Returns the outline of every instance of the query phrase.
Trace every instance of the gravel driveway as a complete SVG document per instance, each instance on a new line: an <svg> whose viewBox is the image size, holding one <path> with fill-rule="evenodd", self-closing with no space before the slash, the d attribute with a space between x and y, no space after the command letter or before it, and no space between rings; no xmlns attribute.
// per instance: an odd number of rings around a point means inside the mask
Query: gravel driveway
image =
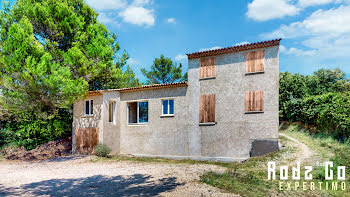
<svg viewBox="0 0 350 197"><path fill-rule="evenodd" d="M199 176L205 172L210 170L223 172L225 168L213 165L199 164L177 164L157 163L135 162L130 161L112 162L99 162L95 163L91 162L89 157L83 158L73 158L57 161L34 162L36 163L5 161L0 162L0 196L70 196L233 196L232 194L224 193L221 190L199 182Z"/></svg>

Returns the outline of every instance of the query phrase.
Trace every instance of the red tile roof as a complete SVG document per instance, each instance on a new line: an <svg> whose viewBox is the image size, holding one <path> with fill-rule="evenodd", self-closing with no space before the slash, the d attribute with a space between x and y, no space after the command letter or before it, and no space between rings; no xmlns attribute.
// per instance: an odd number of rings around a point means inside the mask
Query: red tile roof
<svg viewBox="0 0 350 197"><path fill-rule="evenodd" d="M142 90L151 90L155 89L170 88L188 86L187 82L177 82L175 83L159 84L146 85L138 87L125 88L119 89L118 90L118 91L123 92L135 91Z"/></svg>
<svg viewBox="0 0 350 197"><path fill-rule="evenodd" d="M137 91L150 90L168 88L181 87L188 86L188 83L186 82L176 82L176 83L158 84L146 85L138 87L134 87L117 89L100 90L94 91L90 91L88 92L88 96L102 95L102 92L108 92L112 91L127 92Z"/></svg>
<svg viewBox="0 0 350 197"><path fill-rule="evenodd" d="M282 39L274 39L276 40L271 40L267 41L252 43L250 44L240 45L224 48L214 50L210 50L201 52L197 52L189 54L187 54L188 58L188 59L203 58L201 57L214 56L229 53L237 52L242 51L254 49L269 47L273 46L278 45L281 40Z"/></svg>
<svg viewBox="0 0 350 197"><path fill-rule="evenodd" d="M88 96L95 96L102 95L102 92L98 90L94 91L90 91L88 92Z"/></svg>

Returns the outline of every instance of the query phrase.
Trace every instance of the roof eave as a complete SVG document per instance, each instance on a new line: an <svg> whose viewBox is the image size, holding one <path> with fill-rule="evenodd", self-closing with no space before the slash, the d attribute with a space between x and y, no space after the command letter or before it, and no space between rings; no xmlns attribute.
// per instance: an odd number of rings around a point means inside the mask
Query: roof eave
<svg viewBox="0 0 350 197"><path fill-rule="evenodd" d="M146 85L144 86L127 88L115 89L100 90L92 91L88 92L88 96L92 96L101 95L104 93L102 92L111 92L115 91L122 92L130 92L141 91L145 91L159 89L171 88L182 87L188 86L188 83L186 82L176 82L178 83L160 84Z"/></svg>
<svg viewBox="0 0 350 197"><path fill-rule="evenodd" d="M197 52L188 54L186 54L188 57L188 59L193 59L211 56L221 55L224 54L236 52L250 50L254 49L270 47L279 45L281 38L278 39L265 41L242 45L235 46L218 49L214 50L210 50L201 52Z"/></svg>

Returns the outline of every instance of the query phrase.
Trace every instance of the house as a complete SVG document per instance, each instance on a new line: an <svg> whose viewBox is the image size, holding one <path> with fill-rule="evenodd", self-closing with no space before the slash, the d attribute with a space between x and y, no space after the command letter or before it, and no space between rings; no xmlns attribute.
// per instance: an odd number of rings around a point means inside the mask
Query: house
<svg viewBox="0 0 350 197"><path fill-rule="evenodd" d="M207 160L234 161L241 161L253 156L261 155L278 150L278 133L279 117L278 113L279 83L279 44L281 39L267 41L188 54L188 82L150 85L139 87L106 90L90 92L85 99L75 102L74 107L73 134L73 153L91 152L96 144L101 143L109 146L114 154L130 154L136 156Z"/></svg>

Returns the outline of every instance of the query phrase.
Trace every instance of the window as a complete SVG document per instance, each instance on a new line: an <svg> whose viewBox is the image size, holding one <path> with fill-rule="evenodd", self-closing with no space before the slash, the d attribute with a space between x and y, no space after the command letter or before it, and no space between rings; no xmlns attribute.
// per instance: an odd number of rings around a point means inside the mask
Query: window
<svg viewBox="0 0 350 197"><path fill-rule="evenodd" d="M148 102L131 102L129 103L128 104L128 122L129 124L146 123L148 122Z"/></svg>
<svg viewBox="0 0 350 197"><path fill-rule="evenodd" d="M200 98L200 104L199 119L199 123L210 123L215 122L215 109L216 95L214 94L210 94L208 95L201 95Z"/></svg>
<svg viewBox="0 0 350 197"><path fill-rule="evenodd" d="M93 115L93 100L86 100L85 103L85 115L89 116Z"/></svg>
<svg viewBox="0 0 350 197"><path fill-rule="evenodd" d="M163 100L162 103L162 115L165 116L173 116L174 114L174 100L172 99L168 100Z"/></svg>
<svg viewBox="0 0 350 197"><path fill-rule="evenodd" d="M264 91L262 90L259 90L255 91L247 91L245 94L245 111L249 113L250 112L263 112L264 110Z"/></svg>
<svg viewBox="0 0 350 197"><path fill-rule="evenodd" d="M202 59L200 61L200 79L211 78L215 77L216 76L216 72L215 68L216 64L216 58L214 57L210 58L208 58Z"/></svg>
<svg viewBox="0 0 350 197"><path fill-rule="evenodd" d="M250 73L263 72L264 70L264 57L265 55L264 50L258 50L260 51L255 51L247 52L246 55L246 73Z"/></svg>
<svg viewBox="0 0 350 197"><path fill-rule="evenodd" d="M115 112L116 102L114 101L110 101L109 104L109 122L112 123L114 122Z"/></svg>

